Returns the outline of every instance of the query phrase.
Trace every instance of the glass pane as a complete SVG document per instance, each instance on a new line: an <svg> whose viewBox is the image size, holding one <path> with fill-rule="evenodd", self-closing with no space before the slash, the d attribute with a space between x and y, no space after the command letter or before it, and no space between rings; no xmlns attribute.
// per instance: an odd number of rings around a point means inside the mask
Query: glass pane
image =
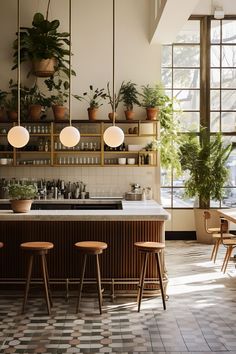
<svg viewBox="0 0 236 354"><path fill-rule="evenodd" d="M235 132L236 126L236 113L234 112L224 112L226 113L222 113L222 131L225 132Z"/></svg>
<svg viewBox="0 0 236 354"><path fill-rule="evenodd" d="M234 90L222 90L221 102L222 106L222 110L236 110L236 91Z"/></svg>
<svg viewBox="0 0 236 354"><path fill-rule="evenodd" d="M218 20L212 20L211 23L211 42L214 43L219 43L220 41L220 21Z"/></svg>
<svg viewBox="0 0 236 354"><path fill-rule="evenodd" d="M225 88L236 88L236 69L222 69L222 87Z"/></svg>
<svg viewBox="0 0 236 354"><path fill-rule="evenodd" d="M189 20L182 29L177 36L174 42L177 43L199 43L200 41L200 21L198 20Z"/></svg>
<svg viewBox="0 0 236 354"><path fill-rule="evenodd" d="M222 42L225 43L236 43L236 21L234 20L225 20L223 21L222 22Z"/></svg>
<svg viewBox="0 0 236 354"><path fill-rule="evenodd" d="M227 46L223 45L222 46L222 66L225 67L236 67L236 46L230 45Z"/></svg>
<svg viewBox="0 0 236 354"><path fill-rule="evenodd" d="M161 72L162 83L165 88L171 88L172 86L172 69L162 69Z"/></svg>
<svg viewBox="0 0 236 354"><path fill-rule="evenodd" d="M192 199L187 198L184 194L185 193L185 189L183 188L174 188L173 191L173 207L185 208L189 208L193 207L194 203L194 198Z"/></svg>
<svg viewBox="0 0 236 354"><path fill-rule="evenodd" d="M211 110L220 110L220 90L211 90L211 95L210 100L211 98L210 106Z"/></svg>
<svg viewBox="0 0 236 354"><path fill-rule="evenodd" d="M225 188L224 196L222 202L222 206L225 207L236 207L236 188ZM236 175L236 170L234 173L235 177Z"/></svg>
<svg viewBox="0 0 236 354"><path fill-rule="evenodd" d="M199 90L174 90L174 96L178 101L181 109L184 110L199 110ZM174 108L177 109L179 108L177 104L174 104Z"/></svg>
<svg viewBox="0 0 236 354"><path fill-rule="evenodd" d="M171 208L171 189L169 188L161 188L161 203L163 207L167 208Z"/></svg>
<svg viewBox="0 0 236 354"><path fill-rule="evenodd" d="M173 76L174 76L173 80L174 80L173 84L173 88L199 88L199 78L200 70L198 69L174 69L173 72Z"/></svg>
<svg viewBox="0 0 236 354"><path fill-rule="evenodd" d="M230 172L228 184L228 186L232 187L236 187L236 149L233 149L230 155L227 164L228 169L229 167ZM234 196L234 197L236 197L235 193ZM236 202L236 198L235 198L235 202Z"/></svg>
<svg viewBox="0 0 236 354"><path fill-rule="evenodd" d="M168 67L172 66L172 46L168 46L166 45L162 47L162 66L164 67Z"/></svg>
<svg viewBox="0 0 236 354"><path fill-rule="evenodd" d="M172 95L172 90L166 90L164 91L166 95L170 98L172 98L173 94Z"/></svg>
<svg viewBox="0 0 236 354"><path fill-rule="evenodd" d="M199 67L200 65L200 48L198 45L192 46L188 45L184 46L179 45L177 46L174 45L173 54L173 62L174 62L173 66L178 67Z"/></svg>
<svg viewBox="0 0 236 354"><path fill-rule="evenodd" d="M180 130L183 132L189 131L193 131L197 132L199 131L200 119L200 114L197 112L181 112L178 116L176 113L176 115L178 118L180 125Z"/></svg>
<svg viewBox="0 0 236 354"><path fill-rule="evenodd" d="M220 70L218 69L211 69L211 88L220 88Z"/></svg>
<svg viewBox="0 0 236 354"><path fill-rule="evenodd" d="M211 47L211 67L220 67L220 46L214 46L216 45L212 46Z"/></svg>
<svg viewBox="0 0 236 354"><path fill-rule="evenodd" d="M211 132L216 132L220 131L220 112L211 112L210 115L210 128Z"/></svg>
<svg viewBox="0 0 236 354"><path fill-rule="evenodd" d="M161 169L161 186L171 186L171 171L169 170Z"/></svg>

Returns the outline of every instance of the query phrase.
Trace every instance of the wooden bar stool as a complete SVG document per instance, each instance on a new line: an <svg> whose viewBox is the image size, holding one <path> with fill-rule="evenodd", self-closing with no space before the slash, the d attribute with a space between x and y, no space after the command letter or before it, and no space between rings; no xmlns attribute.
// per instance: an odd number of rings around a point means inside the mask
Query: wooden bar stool
<svg viewBox="0 0 236 354"><path fill-rule="evenodd" d="M141 272L138 287L138 294L137 298L138 308L138 312L140 312L141 302L143 294L144 285L146 272L147 262L149 254L154 254L156 259L157 269L159 280L162 298L163 306L164 310L166 310L165 295L163 285L162 276L162 272L160 258L160 254L165 247L165 243L153 242L137 242L133 245L141 252L145 254L143 259Z"/></svg>
<svg viewBox="0 0 236 354"><path fill-rule="evenodd" d="M22 309L22 313L24 313L27 300L28 296L30 283L31 279L32 269L33 264L34 256L39 256L41 260L42 272L44 287L46 301L48 314L50 315L51 311L52 301L49 283L49 279L46 259L45 255L49 252L47 251L51 249L54 247L53 243L47 242L26 242L28 243L23 243L20 245L21 249L29 253L29 259L27 277L24 297Z"/></svg>
<svg viewBox="0 0 236 354"><path fill-rule="evenodd" d="M76 309L76 313L78 313L82 294L83 283L84 279L85 270L86 266L87 256L95 256L96 258L96 269L97 289L98 293L99 309L101 315L102 313L102 298L101 279L101 275L100 270L99 259L98 255L103 253L103 249L104 251L107 247L107 244L103 242L89 241L82 241L84 242L79 242L75 244L75 246L83 255L83 263L81 273L79 289L77 303Z"/></svg>

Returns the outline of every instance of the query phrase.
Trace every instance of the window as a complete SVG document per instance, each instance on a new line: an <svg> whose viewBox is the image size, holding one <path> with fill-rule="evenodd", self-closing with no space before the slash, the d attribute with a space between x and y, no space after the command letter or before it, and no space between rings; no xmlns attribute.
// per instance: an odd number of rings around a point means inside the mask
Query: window
<svg viewBox="0 0 236 354"><path fill-rule="evenodd" d="M236 135L235 131L236 125L236 18L231 18L223 20L215 20L206 16L199 18L190 19L187 24L178 35L174 44L163 46L162 65L162 80L167 94L171 97L176 97L179 101L182 112L180 116L174 113L174 119L179 119L182 133L186 133L190 130L199 133L200 125L205 125L210 127L211 134L220 131L227 142L230 141L236 144ZM189 177L186 175L176 177L172 171L161 170L161 193L163 206L171 208L184 208L193 207L194 201L184 198L184 180ZM228 162L228 167L230 170L230 176L222 206L231 205L236 205L236 151L233 149ZM206 80L206 96L200 94L200 88L204 85L203 80ZM216 207L221 206L217 203L211 200L211 206ZM206 72L204 79L202 77L201 72ZM205 106L205 112L200 109ZM210 40L210 48L209 50L208 39Z"/></svg>

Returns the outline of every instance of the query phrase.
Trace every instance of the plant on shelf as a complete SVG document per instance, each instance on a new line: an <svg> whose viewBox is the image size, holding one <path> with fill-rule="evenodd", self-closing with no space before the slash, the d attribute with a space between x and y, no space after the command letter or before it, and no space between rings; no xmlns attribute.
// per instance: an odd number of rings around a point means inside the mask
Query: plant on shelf
<svg viewBox="0 0 236 354"><path fill-rule="evenodd" d="M189 175L189 179L186 180L184 185L186 194L189 197L197 197L199 200L199 207L203 209L205 208L209 208L210 204L210 199L220 201L224 194L224 186L227 181L230 172L226 166L226 163L232 148L231 144L223 144L221 134L219 133L211 137L207 133L206 129L201 129L200 136L200 140L194 135L192 133L180 147L180 160L183 171L188 171Z"/></svg>
<svg viewBox="0 0 236 354"><path fill-rule="evenodd" d="M137 105L139 105L138 96L138 91L136 87L137 85L134 83L130 81L127 81L129 82L123 84L120 91L122 100L126 109L125 111L126 119L128 120L132 120L134 116L133 106L136 104Z"/></svg>
<svg viewBox="0 0 236 354"><path fill-rule="evenodd" d="M5 119L4 115L4 111L5 101L7 96L7 92L0 89L0 121L4 121Z"/></svg>
<svg viewBox="0 0 236 354"><path fill-rule="evenodd" d="M154 139L153 140L145 145L144 149L147 151L157 151L158 149L160 144L159 144L158 140Z"/></svg>
<svg viewBox="0 0 236 354"><path fill-rule="evenodd" d="M103 102L102 101L106 99L107 95L104 89L105 88L100 89L96 88L95 90L92 85L89 86L90 91L89 92L85 92L84 91L83 96L75 95L73 95L76 99L80 101L84 100L85 101L89 104L88 111L89 120L95 120L97 115L98 108L103 105Z"/></svg>
<svg viewBox="0 0 236 354"><path fill-rule="evenodd" d="M17 113L18 105L18 95L17 84L14 83L12 79L10 79L9 84L9 90L6 96L4 105L5 105L6 110L9 121L14 122L16 122L18 117L18 111Z"/></svg>
<svg viewBox="0 0 236 354"><path fill-rule="evenodd" d="M70 86L69 81L64 79L60 77L60 72L58 72L58 75L55 75L44 81L49 91L49 92L53 92L53 94L50 98L54 115L55 120L64 120L65 118L66 109L65 104L67 101L69 96L69 92L68 91Z"/></svg>
<svg viewBox="0 0 236 354"><path fill-rule="evenodd" d="M111 121L113 121L113 112L116 112L117 109L119 104L122 100L121 91L123 90L124 82L122 82L117 94L115 92L114 96L114 100L113 98L113 94L112 96L110 88L110 84L108 81L107 86L107 96L112 109L112 112L108 113L108 116ZM117 115L118 114L115 114L115 120Z"/></svg>
<svg viewBox="0 0 236 354"><path fill-rule="evenodd" d="M21 102L23 102L23 106L26 107L27 113L30 119L34 121L40 121L42 112L47 108L45 107L50 107L51 103L49 99L40 91L36 83L34 86L30 88L24 87L21 90Z"/></svg>
<svg viewBox="0 0 236 354"><path fill-rule="evenodd" d="M146 109L147 115L147 119L150 120L157 120L158 110L160 111L166 104L169 100L169 98L164 92L160 85L157 84L153 86L145 85L142 86L142 90L139 94L141 98L140 106L144 107Z"/></svg>
<svg viewBox="0 0 236 354"><path fill-rule="evenodd" d="M65 32L57 32L60 25L60 21L56 19L52 21L48 21L48 17L50 2L50 0L48 0L46 19L42 13L36 13L33 18L32 27L20 27L20 52L21 62L31 61L33 66L29 74L33 73L37 76L42 77L47 77L53 75L55 71L60 70L64 71L69 77L68 61L69 51L65 46L70 46L69 33ZM13 43L14 53L14 62L15 64L12 69L17 68L18 48L17 38Z"/></svg>
<svg viewBox="0 0 236 354"><path fill-rule="evenodd" d="M31 207L32 203L32 201L37 195L37 188L35 185L31 184L18 184L14 183L14 184L9 185L8 190L9 197L11 198L11 204L12 210L16 213L25 213L29 211Z"/></svg>

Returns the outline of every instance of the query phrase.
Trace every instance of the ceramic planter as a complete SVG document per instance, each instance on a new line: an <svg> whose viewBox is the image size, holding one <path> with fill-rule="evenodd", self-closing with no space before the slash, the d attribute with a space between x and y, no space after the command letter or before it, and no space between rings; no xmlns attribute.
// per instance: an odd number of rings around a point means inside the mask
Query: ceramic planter
<svg viewBox="0 0 236 354"><path fill-rule="evenodd" d="M36 105L36 104L34 105L30 105L29 108L29 116L32 121L40 121L41 114L42 110L42 106L40 105Z"/></svg>
<svg viewBox="0 0 236 354"><path fill-rule="evenodd" d="M66 107L58 105L53 105L52 107L54 115L55 120L58 121L65 120L65 117Z"/></svg>
<svg viewBox="0 0 236 354"><path fill-rule="evenodd" d="M158 109L156 108L146 108L147 118L147 120L157 120L158 113Z"/></svg>
<svg viewBox="0 0 236 354"><path fill-rule="evenodd" d="M30 211L31 207L33 201L31 200L11 200L11 207L14 213L26 213Z"/></svg>
<svg viewBox="0 0 236 354"><path fill-rule="evenodd" d="M98 109L96 108L90 108L90 107L87 109L88 113L89 120L96 120L97 116Z"/></svg>
<svg viewBox="0 0 236 354"><path fill-rule="evenodd" d="M125 112L126 120L133 120L134 118L134 116L135 114L133 110L125 110L127 111L123 111Z"/></svg>

